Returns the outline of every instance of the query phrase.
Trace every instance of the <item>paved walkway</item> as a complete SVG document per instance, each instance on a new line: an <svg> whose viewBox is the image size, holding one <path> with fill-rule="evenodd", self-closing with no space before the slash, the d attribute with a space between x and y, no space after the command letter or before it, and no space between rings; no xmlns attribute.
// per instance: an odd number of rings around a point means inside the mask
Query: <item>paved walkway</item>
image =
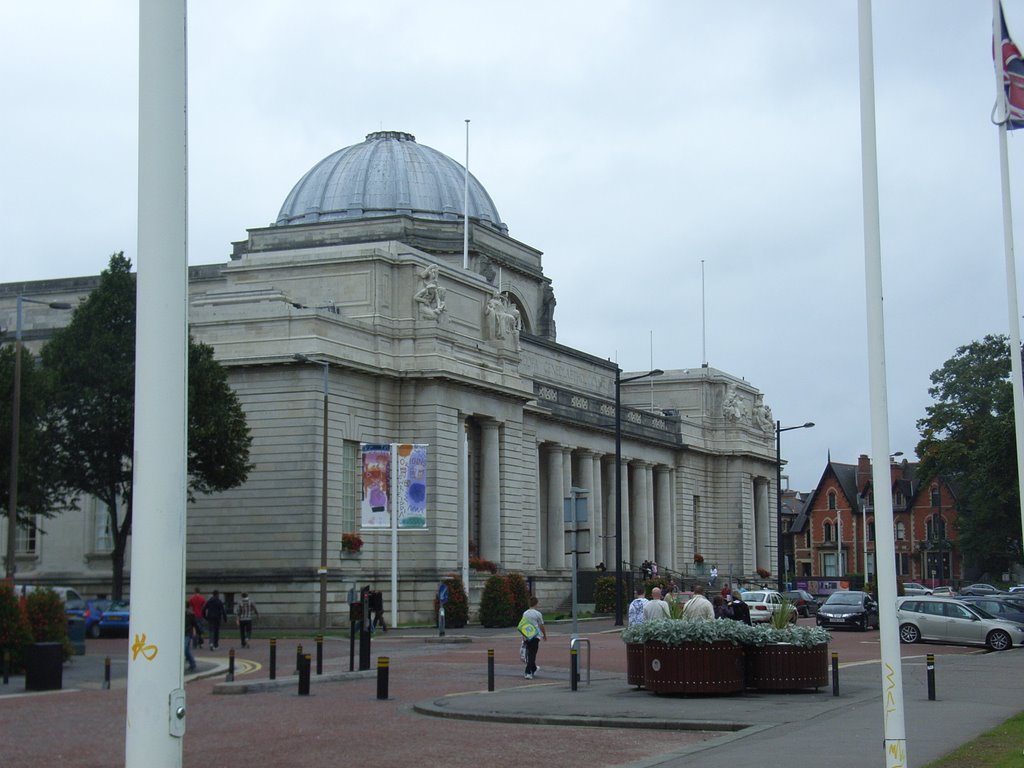
<svg viewBox="0 0 1024 768"><path fill-rule="evenodd" d="M434 754L443 765L500 768L529 764L565 768L755 766L858 768L884 767L880 667L873 661L842 666L838 698L831 689L797 694L745 694L721 697L656 695L625 684L625 649L609 621L580 624L580 635L590 640L590 685L586 684L586 644L580 656L584 681L572 692L568 675L568 625L551 626L540 656L541 671L534 681L523 680L514 637L509 630L452 630L443 641L423 630L398 630L374 637L373 660L384 653L390 660L388 699L377 699L377 671L349 672L348 638L329 638L325 643L325 674L312 680L312 696L298 697L294 666L296 640L278 642L279 680L269 681L269 644L263 639L239 654L236 683L224 683L225 654L199 653L200 670L188 683L189 719L184 749L185 766L229 765L240 749L251 749L266 765L312 768L337 764L355 749L380 766L409 765ZM125 652L125 640L90 641L89 654L65 666L64 693L25 694L19 677L0 687L0 719L5 733L18 733L4 766L35 766L59 759L69 766L115 765L123 762L125 661L112 662L113 690L102 690L104 654ZM905 658L903 667L909 765L923 765L1023 710L1024 651L939 655L937 666L938 701L928 702L923 654L939 647L919 646L922 656ZM494 649L493 691L489 691L487 651Z"/></svg>

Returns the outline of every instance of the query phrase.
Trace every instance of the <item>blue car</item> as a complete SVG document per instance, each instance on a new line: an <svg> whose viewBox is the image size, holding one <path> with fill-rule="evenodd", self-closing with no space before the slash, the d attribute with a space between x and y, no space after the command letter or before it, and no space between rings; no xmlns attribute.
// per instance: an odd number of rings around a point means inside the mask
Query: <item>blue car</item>
<svg viewBox="0 0 1024 768"><path fill-rule="evenodd" d="M113 600L104 611L98 622L98 627L101 634L109 635L118 634L127 636L129 628L129 622L130 614L129 601L123 600Z"/></svg>
<svg viewBox="0 0 1024 768"><path fill-rule="evenodd" d="M110 605L111 601L107 599L88 599L75 598L66 600L64 613L68 616L76 616L85 620L85 630L87 637L94 638L100 637L99 621L105 609Z"/></svg>

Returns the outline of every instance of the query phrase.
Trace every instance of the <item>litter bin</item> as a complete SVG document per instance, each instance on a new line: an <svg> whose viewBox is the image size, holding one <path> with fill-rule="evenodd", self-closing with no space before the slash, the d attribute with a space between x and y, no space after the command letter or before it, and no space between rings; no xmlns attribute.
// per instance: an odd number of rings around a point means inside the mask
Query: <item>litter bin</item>
<svg viewBox="0 0 1024 768"><path fill-rule="evenodd" d="M29 646L26 661L25 686L26 690L40 691L49 690L58 690L62 688L63 647L61 643L51 642L35 643Z"/></svg>
<svg viewBox="0 0 1024 768"><path fill-rule="evenodd" d="M73 648L74 655L84 655L86 651L86 623L84 617L74 616L68 616L68 636Z"/></svg>

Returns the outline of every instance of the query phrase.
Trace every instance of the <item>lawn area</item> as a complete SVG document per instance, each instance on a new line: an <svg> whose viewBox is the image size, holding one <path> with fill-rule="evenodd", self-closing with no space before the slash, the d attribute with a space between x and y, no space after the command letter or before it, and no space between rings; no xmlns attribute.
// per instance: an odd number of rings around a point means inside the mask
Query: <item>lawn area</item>
<svg viewBox="0 0 1024 768"><path fill-rule="evenodd" d="M1024 763L1024 712L940 759L930 763L924 768L1020 768Z"/></svg>

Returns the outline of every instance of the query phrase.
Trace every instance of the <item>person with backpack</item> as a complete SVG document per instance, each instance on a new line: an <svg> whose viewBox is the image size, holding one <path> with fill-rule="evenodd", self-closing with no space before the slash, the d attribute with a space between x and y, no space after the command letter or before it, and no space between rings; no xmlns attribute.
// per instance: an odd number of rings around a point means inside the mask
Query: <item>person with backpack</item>
<svg viewBox="0 0 1024 768"><path fill-rule="evenodd" d="M532 680L537 672L536 658L541 638L546 639L546 631L542 613L537 609L538 599L534 596L530 596L529 607L523 614L518 626L519 631L523 635L527 650L527 657L524 678Z"/></svg>

